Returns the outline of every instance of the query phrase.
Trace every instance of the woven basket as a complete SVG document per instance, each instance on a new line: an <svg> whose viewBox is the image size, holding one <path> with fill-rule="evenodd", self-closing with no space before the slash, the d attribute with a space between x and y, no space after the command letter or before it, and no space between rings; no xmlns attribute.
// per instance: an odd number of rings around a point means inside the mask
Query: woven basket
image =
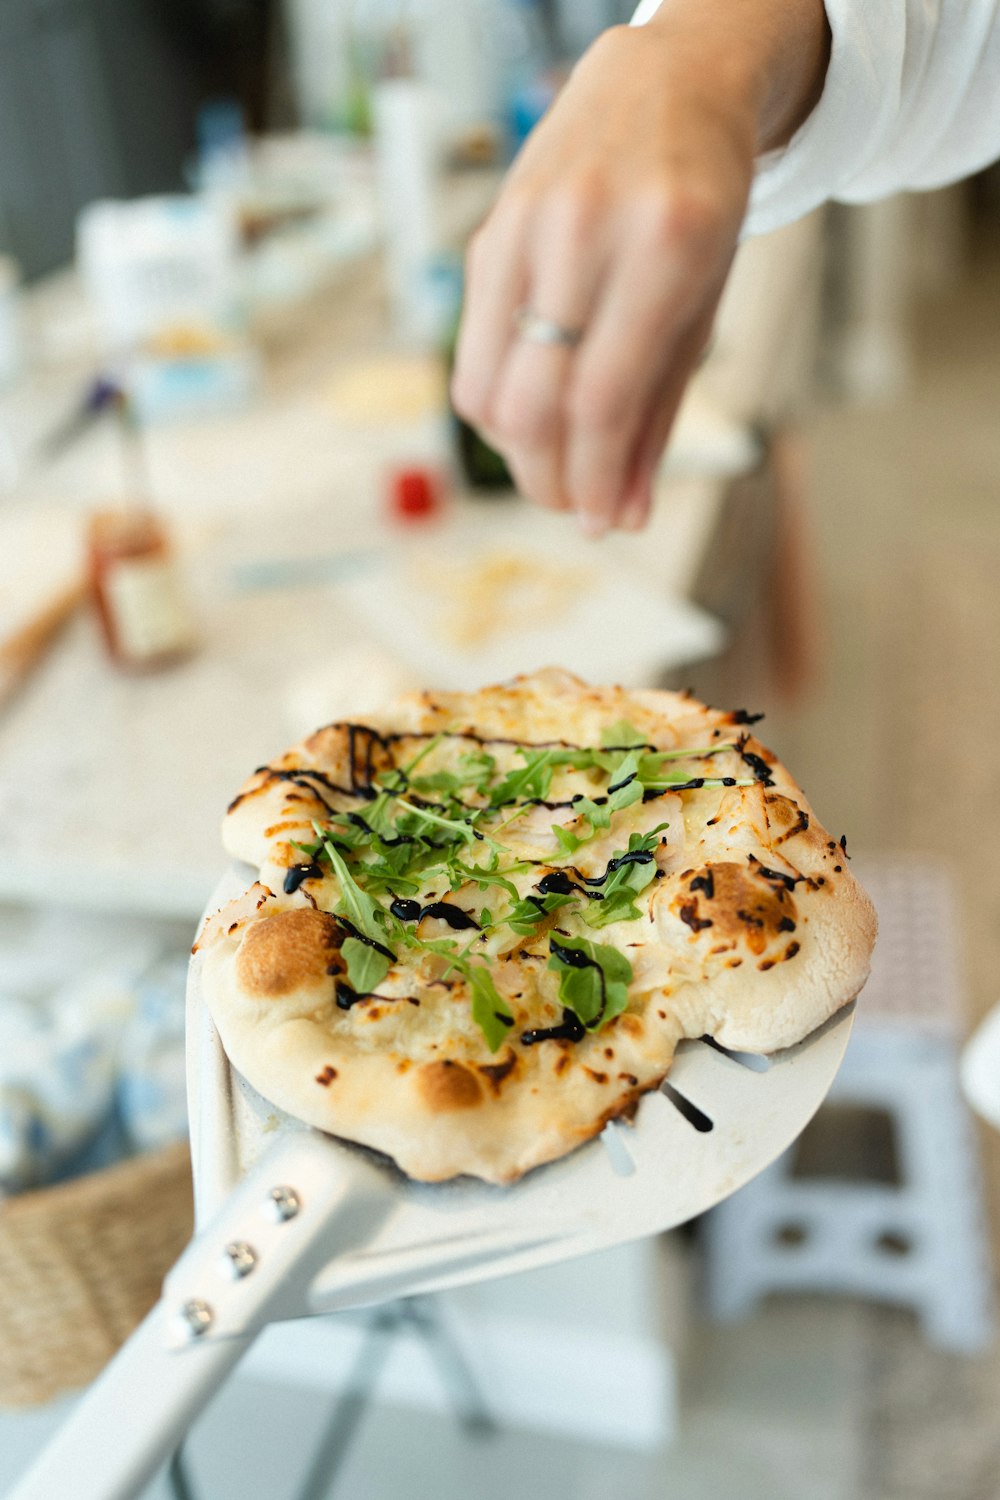
<svg viewBox="0 0 1000 1500"><path fill-rule="evenodd" d="M0 1407L39 1404L92 1380L157 1300L163 1277L192 1235L191 1162L186 1144L177 1144L154 1154L134 1158L88 1176L12 1198L0 1205Z"/></svg>

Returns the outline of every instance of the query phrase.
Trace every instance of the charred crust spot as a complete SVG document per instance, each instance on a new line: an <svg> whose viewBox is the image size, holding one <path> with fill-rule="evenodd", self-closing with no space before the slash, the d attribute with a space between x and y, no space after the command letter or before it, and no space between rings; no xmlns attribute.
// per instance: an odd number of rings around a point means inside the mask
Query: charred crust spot
<svg viewBox="0 0 1000 1500"><path fill-rule="evenodd" d="M748 857L748 861L758 876L773 885L781 886L788 891L793 891L796 885L807 879L799 873L792 874L788 872L774 869L764 864L751 853Z"/></svg>
<svg viewBox="0 0 1000 1500"><path fill-rule="evenodd" d="M842 873L843 867L839 864L835 864L833 868L834 873Z"/></svg>
<svg viewBox="0 0 1000 1500"><path fill-rule="evenodd" d="M625 1072L620 1072L617 1077L632 1087L637 1086L638 1080L635 1075Z"/></svg>
<svg viewBox="0 0 1000 1500"><path fill-rule="evenodd" d="M323 1087L328 1087L338 1076L336 1069L327 1063L315 1077L315 1081Z"/></svg>
<svg viewBox="0 0 1000 1500"><path fill-rule="evenodd" d="M768 753L765 748L747 734L743 734L737 739L735 747L743 761L753 773L755 779L764 787L773 787L774 783L771 773L771 763L767 758ZM751 749L751 744L757 748Z"/></svg>
<svg viewBox="0 0 1000 1500"><path fill-rule="evenodd" d="M799 915L792 892L798 877L783 876L780 872L769 871L757 861L747 864L724 861L712 865L715 895L711 908L714 925L712 954L721 954L736 945L760 958L780 934L795 930Z"/></svg>
<svg viewBox="0 0 1000 1500"><path fill-rule="evenodd" d="M727 716L726 722L736 725L750 726L764 719L765 713L752 713L743 708L738 708L731 711Z"/></svg>
<svg viewBox="0 0 1000 1500"><path fill-rule="evenodd" d="M610 1060L614 1058L614 1050L610 1047L606 1047L604 1050L604 1056Z"/></svg>
<svg viewBox="0 0 1000 1500"><path fill-rule="evenodd" d="M605 1085L609 1079L606 1072L594 1070L584 1065L582 1070L594 1082L599 1085Z"/></svg>
<svg viewBox="0 0 1000 1500"><path fill-rule="evenodd" d="M247 928L236 958L236 977L241 987L251 996L262 999L279 998L326 979L331 970L342 972L344 967L338 951L346 933L333 917L310 907L303 907L279 912L254 922Z"/></svg>
<svg viewBox="0 0 1000 1500"><path fill-rule="evenodd" d="M727 961L726 967L733 969L740 967L743 961L741 958L736 957Z"/></svg>
<svg viewBox="0 0 1000 1500"><path fill-rule="evenodd" d="M695 934L714 925L712 918L699 918L698 913L698 902L682 903L678 908L677 915Z"/></svg>
<svg viewBox="0 0 1000 1500"><path fill-rule="evenodd" d="M709 866L690 880L689 889L693 892L702 890L708 900L712 900L714 896L714 881L713 870Z"/></svg>
<svg viewBox="0 0 1000 1500"><path fill-rule="evenodd" d="M553 1071L558 1075L560 1075L569 1067L571 1060L570 1052L563 1050L555 1061Z"/></svg>
<svg viewBox="0 0 1000 1500"><path fill-rule="evenodd" d="M764 971L769 970L774 967L778 960L772 958L760 960L757 966L759 970Z"/></svg>
<svg viewBox="0 0 1000 1500"><path fill-rule="evenodd" d="M508 1049L507 1054L501 1062L494 1064L477 1065L478 1072L484 1076L495 1093L498 1093L503 1082L513 1071L517 1065L517 1057L512 1049Z"/></svg>
<svg viewBox="0 0 1000 1500"><path fill-rule="evenodd" d="M417 1086L426 1107L433 1113L445 1113L472 1107L481 1102L482 1094L480 1083L473 1072L462 1064L450 1059L420 1065L416 1077Z"/></svg>
<svg viewBox="0 0 1000 1500"><path fill-rule="evenodd" d="M784 954L784 962L793 959L800 951L801 946L798 942L792 941L788 946Z"/></svg>
<svg viewBox="0 0 1000 1500"><path fill-rule="evenodd" d="M773 845L777 847L800 834L805 833L810 827L810 817L792 798L780 793L774 793L766 796L768 821L775 834Z"/></svg>

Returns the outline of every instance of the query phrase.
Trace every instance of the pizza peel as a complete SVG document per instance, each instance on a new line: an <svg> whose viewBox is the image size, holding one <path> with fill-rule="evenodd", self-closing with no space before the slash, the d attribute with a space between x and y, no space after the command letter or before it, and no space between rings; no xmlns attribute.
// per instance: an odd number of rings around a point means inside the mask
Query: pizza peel
<svg viewBox="0 0 1000 1500"><path fill-rule="evenodd" d="M69 1493L77 1500L134 1500L267 1323L364 1306L535 1268L668 1229L707 1210L760 1172L794 1140L818 1108L834 1079L850 1035L853 1016L848 1008L800 1044L766 1059L727 1051L706 1040L682 1043L664 1086L643 1096L633 1123L612 1122L595 1140L505 1189L467 1178L430 1186L408 1180L389 1160L293 1121L259 1095L230 1067L201 994L199 955L190 967L187 1003L189 1099L197 1233L165 1280L162 1297L7 1500L46 1500ZM256 872L237 867L219 885L207 909L214 911L252 884Z"/></svg>

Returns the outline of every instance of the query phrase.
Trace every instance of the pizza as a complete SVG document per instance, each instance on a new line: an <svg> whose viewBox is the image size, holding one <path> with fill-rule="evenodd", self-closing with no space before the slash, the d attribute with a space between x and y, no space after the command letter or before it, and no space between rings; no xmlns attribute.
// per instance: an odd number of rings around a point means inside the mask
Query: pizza
<svg viewBox="0 0 1000 1500"><path fill-rule="evenodd" d="M224 844L259 875L243 896L208 919L199 938L204 995L231 1063L267 1100L315 1127L386 1154L412 1178L435 1182L465 1173L503 1184L593 1138L610 1119L632 1117L644 1093L663 1082L679 1040L709 1035L726 1048L766 1053L797 1043L857 995L867 976L876 927L872 906L850 872L845 842L827 834L789 773L755 736L751 714L715 710L684 694L590 686L565 672L547 670L474 693L411 693L361 723L332 723L251 776L225 814Z"/></svg>

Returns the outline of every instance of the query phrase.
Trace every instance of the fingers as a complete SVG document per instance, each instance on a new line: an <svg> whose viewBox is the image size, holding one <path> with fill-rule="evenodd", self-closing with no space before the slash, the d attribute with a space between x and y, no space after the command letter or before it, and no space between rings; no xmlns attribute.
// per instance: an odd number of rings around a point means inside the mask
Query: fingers
<svg viewBox="0 0 1000 1500"><path fill-rule="evenodd" d="M561 343L544 343L518 334L514 327L497 377L490 412L490 423L501 438L522 492L543 505L564 510L571 502L566 490L564 459L567 395L576 360L576 349ZM572 197L553 196L539 216L529 281L528 304L538 315L572 332L585 330L591 317L605 269L605 238L599 231L600 208L580 194Z"/></svg>
<svg viewBox="0 0 1000 1500"><path fill-rule="evenodd" d="M506 255L510 221L502 216L498 227L488 225L471 258L467 308L457 353L453 398L464 415L488 431L500 446L522 493L541 504L558 510L568 506L563 463L566 393L573 367L575 350L563 344L539 342L519 335L515 316L522 305L569 330L586 328L596 298L606 256L604 235L599 232L601 205L585 193L549 194L532 219L520 218L520 263L516 271Z"/></svg>
<svg viewBox="0 0 1000 1500"><path fill-rule="evenodd" d="M720 233L707 209L700 220L688 212L683 227L673 222L668 208L656 206L648 223L632 234L627 252L621 254L580 351L570 393L565 455L565 484L586 530L597 535L615 523L636 470L636 454L644 434L650 429L651 412L675 411L695 357L707 303L713 309L720 275L717 262ZM672 418L664 414L661 423L664 441Z"/></svg>
<svg viewBox="0 0 1000 1500"><path fill-rule="evenodd" d="M630 470L614 522L624 530L639 531L646 525L652 506L655 474L664 452L691 374L699 362L710 337L715 307L711 314L701 321L678 349L662 385L657 390L644 419L630 463Z"/></svg>
<svg viewBox="0 0 1000 1500"><path fill-rule="evenodd" d="M512 336L515 312L527 296L529 268L527 232L527 206L510 192L471 241L466 259L466 289L452 381L452 398L457 410L468 420L483 428L491 427L491 404L499 371Z"/></svg>

